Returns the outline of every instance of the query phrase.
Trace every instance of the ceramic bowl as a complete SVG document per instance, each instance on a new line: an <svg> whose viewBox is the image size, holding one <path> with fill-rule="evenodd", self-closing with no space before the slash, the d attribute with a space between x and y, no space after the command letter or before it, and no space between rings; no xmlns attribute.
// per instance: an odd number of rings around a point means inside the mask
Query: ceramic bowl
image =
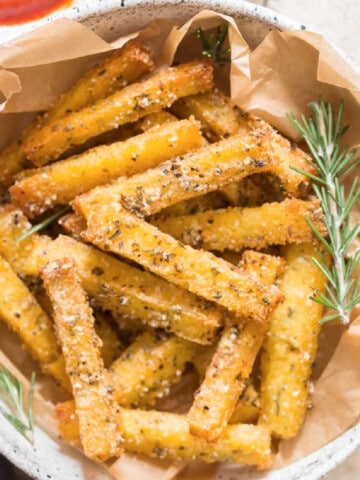
<svg viewBox="0 0 360 480"><path fill-rule="evenodd" d="M35 26L44 24L60 16L67 16L82 23L110 42L118 36L141 28L152 20L159 18L177 18L180 22L185 21L202 9L211 9L233 16L239 25L243 35L252 48L257 46L271 29L276 28L281 30L304 28L299 24L260 6L237 0L218 0L166 1L128 0L120 3L119 0L93 0L89 2L82 0L76 0L71 8L54 14L50 17L25 26L6 29L0 37L0 41L4 40L4 34L12 37ZM104 480L110 478L103 470L63 443L55 441L40 429L36 428L36 448L29 445L0 414L0 452L21 469L34 478L40 480L63 480L67 478L73 480ZM229 478L233 480L249 480L253 479L272 480L318 480L340 463L360 445L360 425L358 424L336 439L315 452L283 469L269 472L252 472L240 473L232 471Z"/></svg>

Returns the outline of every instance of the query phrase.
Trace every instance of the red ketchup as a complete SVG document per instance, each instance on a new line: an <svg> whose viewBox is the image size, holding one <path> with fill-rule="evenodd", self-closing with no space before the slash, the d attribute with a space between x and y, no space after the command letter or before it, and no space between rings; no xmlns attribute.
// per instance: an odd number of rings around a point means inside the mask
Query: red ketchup
<svg viewBox="0 0 360 480"><path fill-rule="evenodd" d="M69 6L72 0L0 0L0 25L15 25L35 20L48 15L58 8L65 6Z"/></svg>

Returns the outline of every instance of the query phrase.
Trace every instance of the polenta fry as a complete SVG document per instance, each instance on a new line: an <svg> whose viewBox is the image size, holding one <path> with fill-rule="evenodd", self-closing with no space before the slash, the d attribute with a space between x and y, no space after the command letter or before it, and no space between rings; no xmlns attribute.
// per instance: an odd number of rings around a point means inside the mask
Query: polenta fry
<svg viewBox="0 0 360 480"><path fill-rule="evenodd" d="M265 285L253 280L249 275L220 258L216 257L209 252L194 249L179 242L148 223L111 202L111 196L110 203L89 205L84 202L82 211L87 221L87 230L83 233L83 237L105 251L109 251L125 257L138 263L150 271L187 290L228 309L241 317L245 317L263 323L271 310L273 301L280 299L277 287Z"/></svg>
<svg viewBox="0 0 360 480"><path fill-rule="evenodd" d="M207 92L189 96L178 100L172 105L171 109L179 118L187 118L192 115L201 123L205 137L213 141L228 137L239 133L246 134L251 130L257 128L264 128L265 122L254 116L243 112L232 102L230 98L217 89L212 89Z"/></svg>
<svg viewBox="0 0 360 480"><path fill-rule="evenodd" d="M46 262L63 257L64 252L73 257L85 289L94 300L96 304L103 308L146 323L153 327L159 327L195 342L207 344L213 341L218 330L222 323L224 312L212 304L147 272L142 271L92 247L65 236L60 236L45 247L38 250L36 262L30 259L29 268L35 263L42 267ZM37 270L27 270L28 275L37 275Z"/></svg>
<svg viewBox="0 0 360 480"><path fill-rule="evenodd" d="M37 272L37 268L36 251L46 246L50 239L45 236L33 235L26 238L20 243L17 239L32 226L21 210L12 205L0 212L0 253L8 261L12 268L18 275L25 276L32 272Z"/></svg>
<svg viewBox="0 0 360 480"><path fill-rule="evenodd" d="M61 345L65 360L66 370L69 376L71 383L76 405L76 412L78 416L81 441L85 453L88 457L99 461L103 461L112 456L119 456L123 453L120 416L113 399L113 387L104 368L100 353L101 340L97 337L94 327L94 318L72 261L68 258L46 264L41 273L45 287L53 305L56 328Z"/></svg>
<svg viewBox="0 0 360 480"><path fill-rule="evenodd" d="M23 213L18 209L11 209L0 212L0 252L10 264L16 273L23 276L37 277L39 268L49 261L62 258L65 251L73 257L84 286L90 297L94 299L95 304L106 310L118 313L128 318L150 324L153 328L162 328L194 342L204 344L212 343L223 320L224 311L215 305L200 298L147 272L142 271L74 239L61 235L52 242L48 236L34 234L21 242L16 241L18 237L28 229L30 225Z"/></svg>
<svg viewBox="0 0 360 480"><path fill-rule="evenodd" d="M314 296L314 290L324 291L325 279L311 258L318 258L317 248L309 243L299 245L290 245L284 248L284 255L287 262L287 269L282 277L281 288L285 297L284 302L276 308L269 320L269 330L264 343L261 361L261 386L260 399L261 409L260 422L268 426L275 437L290 438L296 435L303 423L307 406L308 383L317 347L317 340L321 325L320 323L323 307L310 299Z"/></svg>
<svg viewBox="0 0 360 480"><path fill-rule="evenodd" d="M76 198L73 203L76 209L81 210L82 203L101 202L101 194L112 195L114 201L120 202L128 211L141 215L152 215L167 207L180 201L197 197L209 192L219 189L235 180L240 179L254 173L274 170L274 165L270 158L272 146L263 144L259 146L250 147L251 138L237 135L181 156L165 162L156 167L126 179L120 178L109 186L99 187L88 193Z"/></svg>
<svg viewBox="0 0 360 480"><path fill-rule="evenodd" d="M192 360L195 345L176 336L169 336L164 333L145 331L134 341L110 367L109 372L111 380L115 387L115 400L124 407L145 406L154 405L156 399L166 396L171 385L179 381L187 363Z"/></svg>
<svg viewBox="0 0 360 480"><path fill-rule="evenodd" d="M61 353L51 320L25 285L12 269L7 261L0 254L0 281L2 296L2 300L0 303L0 317L8 325L10 329L16 332L33 358L38 361L44 373L51 374L66 390L71 391L69 387L69 381L63 368L64 366L60 359Z"/></svg>
<svg viewBox="0 0 360 480"><path fill-rule="evenodd" d="M306 220L311 220L320 232L325 233L326 230L322 220L322 209L318 200L308 201L292 198L280 202L268 203L258 207L248 208L232 208L207 211L191 215L185 215L176 217L158 218L151 222L161 230L188 245L209 250L223 251L226 249L240 251L245 248L263 249L271 245L284 245L288 243L299 243L315 241L315 237Z"/></svg>
<svg viewBox="0 0 360 480"><path fill-rule="evenodd" d="M213 442L217 440L232 416L240 395L246 386L245 380L249 377L256 357L264 339L266 328L266 322L261 326L249 320L239 324L226 327L223 332L199 389L196 393L193 404L188 413L188 418L190 426L190 432L197 437ZM262 254L250 253L246 260L246 267L253 278L262 280L269 284L273 283L285 267L282 258ZM276 307L278 300L273 303L272 308Z"/></svg>
<svg viewBox="0 0 360 480"><path fill-rule="evenodd" d="M58 204L67 204L77 195L87 191L96 186L108 183L120 176L130 176L153 167L166 160L175 156L184 154L203 145L198 125L195 121L183 120L169 123L154 129L149 132L132 137L124 141L96 147L77 155L44 167L25 172L24 177L20 176L10 190L13 203L21 208L26 215L31 218Z"/></svg>
<svg viewBox="0 0 360 480"><path fill-rule="evenodd" d="M190 434L186 417L178 414L154 411L147 411L136 409L132 410L121 408L121 416L124 434L124 446L127 451L140 453L157 458L162 458L190 460L197 458L209 463L218 462L231 462L243 465L255 465L260 469L269 467L272 461L271 439L265 426L240 424L240 425L228 425L216 443L209 443L204 440L195 438ZM78 419L74 412L73 402L65 402L57 405L55 412L61 437L74 445L79 445L79 428Z"/></svg>
<svg viewBox="0 0 360 480"><path fill-rule="evenodd" d="M245 135L252 131L259 131L258 142L265 133L272 137L273 154L277 162L276 174L280 180L282 187L289 196L302 197L309 191L310 184L307 177L290 168L294 167L315 173L307 161L309 157L300 149L274 130L270 125L258 117L241 111L231 100L217 89L178 100L173 106L173 111L182 118L186 118L192 114L202 125L205 135L212 140L216 140L240 133Z"/></svg>
<svg viewBox="0 0 360 480"><path fill-rule="evenodd" d="M81 109L95 101L108 95L130 83L134 82L144 74L150 72L154 67L147 46L135 41L129 41L120 49L115 51L103 61L91 69L68 91L62 94L45 115L38 116L32 125L24 131L23 138L29 137L39 127L65 116L72 111ZM15 175L27 166L26 157L21 147L21 141L13 142L0 153L0 182L7 186L11 185Z"/></svg>
<svg viewBox="0 0 360 480"><path fill-rule="evenodd" d="M36 131L23 141L23 150L28 158L37 165L41 165L57 158L64 152L75 145L82 144L92 137L113 129L123 124L136 121L150 113L159 111L173 103L177 98L209 89L212 85L212 68L209 62L203 61L195 61L173 67L156 74L140 83L130 85L97 102L91 106L70 114L61 120L56 120Z"/></svg>

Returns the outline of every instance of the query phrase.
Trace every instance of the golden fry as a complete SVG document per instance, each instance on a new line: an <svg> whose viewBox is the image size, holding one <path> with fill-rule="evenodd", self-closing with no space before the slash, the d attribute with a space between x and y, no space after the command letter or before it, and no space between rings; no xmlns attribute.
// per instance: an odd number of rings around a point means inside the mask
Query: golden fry
<svg viewBox="0 0 360 480"><path fill-rule="evenodd" d="M274 311L269 320L269 330L264 343L261 361L261 412L260 421L268 426L274 435L281 438L289 438L295 436L301 427L306 413L307 403L308 384L315 355L323 307L312 300L315 290L323 291L325 280L321 272L313 262L312 258L318 258L317 248L311 244L289 245L283 249L287 265L287 269L282 278L281 288L285 297L284 302Z"/></svg>
<svg viewBox="0 0 360 480"><path fill-rule="evenodd" d="M195 61L170 68L154 75L143 82L130 85L97 102L93 105L68 115L63 119L54 121L35 132L23 142L23 148L28 158L37 165L41 165L57 158L64 152L75 145L82 144L92 137L113 129L123 124L136 121L150 113L159 111L174 102L177 98L208 89L212 86L212 67L207 61Z"/></svg>
<svg viewBox="0 0 360 480"><path fill-rule="evenodd" d="M115 397L118 402L125 407L144 406L154 405L156 399L166 396L171 385L179 381L187 363L192 359L195 345L176 336L169 336L161 333L148 331L141 334L137 338L110 367L109 374L115 387Z"/></svg>
<svg viewBox="0 0 360 480"><path fill-rule="evenodd" d="M256 357L264 339L266 324L260 325L249 320L238 324L226 327L223 332L199 389L195 395L194 402L188 413L191 434L212 442L217 440L232 416L240 395L246 386L245 381L250 375ZM281 258L257 253L248 253L245 268L249 271L252 278L262 280L269 284L273 283L284 268L284 263ZM273 310L280 299L272 303Z"/></svg>
<svg viewBox="0 0 360 480"><path fill-rule="evenodd" d="M71 112L80 110L82 108L93 103L99 99L104 98L134 82L144 75L151 72L154 68L154 64L151 58L148 47L137 41L131 40L119 49L114 51L98 64L92 68L68 91L60 96L58 100L51 106L44 119L47 124L56 119L63 118ZM42 120L39 124L44 124Z"/></svg>
<svg viewBox="0 0 360 480"><path fill-rule="evenodd" d="M113 201L121 202L128 211L143 215L155 214L161 210L180 201L197 197L212 191L217 190L226 185L254 173L273 170L274 165L270 158L271 152L271 146L250 146L250 142L254 143L252 137L246 137L238 135L165 162L156 167L126 179L120 178L109 186L99 187L88 193L76 198L74 202L75 208L81 209L80 204L93 201L100 202L102 194L112 195Z"/></svg>
<svg viewBox="0 0 360 480"><path fill-rule="evenodd" d="M191 215L184 215L176 217L158 218L152 222L162 231L187 244L208 250L224 251L226 249L240 251L245 248L263 249L271 245L284 245L288 243L299 243L315 241L315 237L305 218L311 220L319 231L325 234L326 230L322 220L322 209L318 200L306 201L292 198L280 202L268 203L258 207L246 208L232 208L206 211Z"/></svg>
<svg viewBox="0 0 360 480"><path fill-rule="evenodd" d="M198 297L147 272L142 271L92 247L65 236L60 235L57 239L38 251L36 262L30 259L27 274L37 275L37 266L35 271L30 269L33 265L43 266L46 262L61 258L65 252L73 257L85 289L94 300L97 305L105 309L120 313L121 315L147 323L154 328L159 327L192 341L205 344L213 341L218 330L222 323L223 311L212 304Z"/></svg>
<svg viewBox="0 0 360 480"><path fill-rule="evenodd" d="M24 176L20 176L10 190L13 203L19 206L27 216L33 217L58 204L67 204L77 195L87 191L96 186L105 184L121 176L130 176L141 172L177 155L181 155L202 145L202 138L196 121L182 120L163 125L146 133L132 137L124 141L96 147L80 154L38 169L26 171Z"/></svg>
<svg viewBox="0 0 360 480"><path fill-rule="evenodd" d="M201 123L204 134L208 139L217 141L221 138L227 138L238 133L247 134L251 130L257 128L262 128L266 124L256 116L242 112L230 99L218 89L214 89L207 92L190 96L177 100L173 105L171 109L175 114L181 118L187 118L192 115Z"/></svg>
<svg viewBox="0 0 360 480"><path fill-rule="evenodd" d="M115 205L107 202L91 205L84 202L84 207L83 213L87 221L87 229L83 234L84 238L104 250L118 254L139 263L143 267L177 285L210 301L215 302L238 315L263 323L269 314L273 302L280 298L278 289L274 286L270 287L254 280L244 272L210 253L202 250L196 250L179 242L136 216Z"/></svg>
<svg viewBox="0 0 360 480"><path fill-rule="evenodd" d="M66 116L69 112L81 109L97 100L106 96L136 80L142 75L151 71L154 67L147 46L135 41L129 41L120 49L115 51L103 61L91 69L68 91L62 94L45 115L38 116L33 124L23 132L23 138L29 137L41 125L45 125L55 120ZM0 182L7 186L11 185L15 175L26 167L26 158L21 146L21 142L13 142L0 153Z"/></svg>
<svg viewBox="0 0 360 480"><path fill-rule="evenodd" d="M32 226L21 210L12 205L0 212L0 254L4 256L15 272L19 275L28 275L29 271L34 272L37 276L37 268L36 251L46 246L50 240L47 236L32 235L20 242L17 239Z"/></svg>
<svg viewBox="0 0 360 480"><path fill-rule="evenodd" d="M34 359L38 361L43 371L50 374L67 390L69 390L69 381L63 369L63 365L60 359L61 353L53 327L52 321L38 303L36 299L12 269L7 261L0 254L0 282L2 295L0 305L0 318L7 323L10 329L16 332Z"/></svg>
<svg viewBox="0 0 360 480"><path fill-rule="evenodd" d="M258 131L257 142L262 141L262 137L270 135L273 148L273 154L277 164L276 174L288 196L302 197L309 191L310 183L307 177L289 168L294 167L316 174L305 159L310 159L304 152L273 129L269 124L257 117L241 111L231 100L218 90L216 89L178 100L173 106L175 113L182 118L192 115L201 123L205 135L212 140L216 140L240 133L245 135L252 131Z"/></svg>
<svg viewBox="0 0 360 480"><path fill-rule="evenodd" d="M177 414L154 411L132 410L122 408L121 412L124 434L124 446L127 451L140 453L157 458L192 460L197 458L207 463L220 462L230 462L242 465L255 465L259 468L268 468L272 463L271 439L266 428L262 426L248 425L228 425L216 443L209 443L204 440L195 438L190 434L186 417ZM74 445L79 445L79 433L78 420L75 414L72 402L57 404L55 413L60 433L63 439L67 440Z"/></svg>
<svg viewBox="0 0 360 480"><path fill-rule="evenodd" d="M54 241L43 235L34 234L21 242L16 241L18 237L31 226L23 214L19 209L11 209L0 212L0 251L18 274L37 278L39 267L44 266L46 262L62 258L65 251L74 258L85 289L96 304L105 310L110 310L137 321L139 319L155 328L162 328L197 343L205 344L212 343L221 324L224 312L215 305L196 296L147 272L142 271L74 239L61 235ZM124 283L118 279L127 279Z"/></svg>
<svg viewBox="0 0 360 480"><path fill-rule="evenodd" d="M90 458L101 461L114 456L119 456L123 452L120 419L113 398L113 387L104 368L100 353L101 340L97 337L94 327L94 318L72 261L69 258L46 264L42 271L42 276L45 287L53 305L57 334L61 343L67 372L71 382L76 405L76 410L79 420L80 435L85 454Z"/></svg>

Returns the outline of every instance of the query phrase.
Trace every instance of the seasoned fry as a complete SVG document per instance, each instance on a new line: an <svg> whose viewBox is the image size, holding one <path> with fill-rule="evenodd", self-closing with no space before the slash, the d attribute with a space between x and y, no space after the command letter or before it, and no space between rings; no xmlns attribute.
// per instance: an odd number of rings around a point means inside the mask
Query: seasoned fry
<svg viewBox="0 0 360 480"><path fill-rule="evenodd" d="M270 171L274 169L274 165L270 158L271 152L271 145L264 146L265 142L260 146L248 146L253 140L251 136L247 137L237 135L187 154L165 162L156 167L126 179L120 178L109 186L100 187L75 199L74 204L75 208L81 210L80 203L90 203L94 197L98 203L102 194L112 195L113 200L121 202L128 211L141 215L149 215L154 214L167 207L180 201L197 197L220 188L236 180L261 171Z"/></svg>
<svg viewBox="0 0 360 480"><path fill-rule="evenodd" d="M323 306L311 300L315 290L323 291L325 279L320 271L312 261L312 257L318 258L317 248L309 243L299 245L290 245L284 248L284 254L288 265L282 279L281 288L285 297L284 302L274 311L269 320L269 332L265 339L261 362L261 411L260 422L269 426L274 435L281 438L289 438L295 436L301 427L304 419L307 406L308 383L317 347L317 339L321 324Z"/></svg>
<svg viewBox="0 0 360 480"><path fill-rule="evenodd" d="M240 269L206 251L196 250L179 242L136 216L126 211L112 202L109 196L110 202L99 203L89 206L84 202L85 208L82 212L87 220L87 229L83 234L84 238L102 249L121 255L140 264L145 268L175 284L210 301L213 301L239 315L263 323L271 310L273 301L280 299L277 287L265 285L254 280Z"/></svg>
<svg viewBox="0 0 360 480"><path fill-rule="evenodd" d="M286 199L282 202L267 203L259 207L247 208L232 208L206 211L191 215L186 215L175 217L154 219L152 223L162 231L187 244L208 250L224 251L226 249L240 251L245 248L263 249L271 245L284 245L288 243L299 243L315 241L315 237L305 218L309 218L320 232L325 233L326 230L322 220L322 210L319 200L307 201L292 198Z"/></svg>
<svg viewBox="0 0 360 480"><path fill-rule="evenodd" d="M231 462L243 465L255 465L259 468L267 468L272 462L271 439L265 426L245 425L228 425L216 443L209 443L201 439L197 439L190 434L186 417L177 414L154 411L132 410L121 408L124 436L124 448L130 452L142 453L151 457L190 460L198 458L208 463L217 462ZM56 405L56 416L61 437L75 445L79 445L79 433L78 420L74 412L72 401Z"/></svg>
<svg viewBox="0 0 360 480"><path fill-rule="evenodd" d="M33 235L25 239L20 243L17 239L32 226L21 210L10 205L9 207L0 212L0 253L6 259L17 274L23 276L28 274L29 270L37 273L37 268L36 251L46 246L50 239L45 236Z"/></svg>
<svg viewBox="0 0 360 480"><path fill-rule="evenodd" d="M116 91L125 87L129 84L134 82L144 75L151 72L154 68L154 64L151 58L149 50L147 46L135 40L130 40L119 49L113 52L97 65L92 68L68 91L60 96L58 100L52 105L46 115L44 120L48 123L56 119L63 118L71 112L79 110L84 107L93 103L97 100L106 97ZM41 120L40 124L44 124Z"/></svg>
<svg viewBox="0 0 360 480"><path fill-rule="evenodd" d="M166 160L175 156L184 154L203 145L198 125L195 121L183 120L170 123L154 128L150 132L132 137L127 140L107 145L102 145L86 151L80 154L38 169L26 171L24 176L20 176L10 190L13 203L19 206L28 217L33 217L58 204L67 204L77 195L87 191L96 186L106 184L120 176L130 176L153 167Z"/></svg>
<svg viewBox="0 0 360 480"><path fill-rule="evenodd" d="M96 304L104 309L119 313L124 317L150 324L153 328L162 328L194 342L204 344L212 343L221 324L225 313L215 305L200 298L147 272L142 271L91 247L66 236L61 235L53 242L47 236L34 234L20 243L15 240L31 226L23 214L18 208L0 212L0 250L17 274L33 277L38 276L38 269L49 261L62 258L66 251L75 261L85 289ZM127 279L120 283L118 279Z"/></svg>
<svg viewBox="0 0 360 480"><path fill-rule="evenodd" d="M255 359L262 344L266 329L266 321L263 326L248 320L239 324L226 327L223 332L220 339L201 385L195 396L194 402L188 413L188 418L190 426L190 432L197 437L203 438L211 442L217 441L232 415L239 397L246 385L245 381L250 375ZM269 284L273 283L284 268L284 261L280 258L263 254L249 253L245 258L246 268L253 279L260 279ZM280 298L273 303L272 308L275 308Z"/></svg>
<svg viewBox="0 0 360 480"><path fill-rule="evenodd" d="M23 142L23 148L26 155L35 165L41 165L57 158L72 146L81 144L90 138L129 122L134 122L150 113L159 111L163 108L170 105L178 98L209 89L212 85L212 68L209 62L203 61L195 61L170 68L154 75L145 81L128 86L97 102L92 106L67 115L64 119L54 121L35 132Z"/></svg>
<svg viewBox="0 0 360 480"><path fill-rule="evenodd" d="M69 258L48 263L42 270L42 276L46 290L52 302L57 333L62 346L67 372L70 378L76 405L76 412L78 416L81 441L86 455L90 458L101 461L113 456L120 456L123 450L122 444L123 440L120 429L121 420L113 399L113 387L104 368L100 353L101 340L97 337L94 327L94 318L72 261Z"/></svg>
<svg viewBox="0 0 360 480"><path fill-rule="evenodd" d="M259 468L265 468L269 466L272 460L270 437L266 428L252 425L231 425L226 428L216 444L212 444L200 439L196 439L190 434L187 420L183 416L165 412L132 410L123 410L125 448L131 451L148 455L154 457L190 460L197 457L207 463L218 462L231 462L243 465L255 465Z"/></svg>
<svg viewBox="0 0 360 480"><path fill-rule="evenodd" d="M34 359L38 361L43 371L52 375L63 387L69 391L69 382L60 359L61 353L53 327L52 321L41 307L25 285L12 269L7 261L0 254L0 280L2 296L2 300L0 303L0 318L7 323L10 329L16 332Z"/></svg>
<svg viewBox="0 0 360 480"><path fill-rule="evenodd" d="M234 135L239 133L246 134L251 130L257 128L264 128L265 122L254 116L243 112L223 93L217 89L213 89L207 92L189 96L178 100L172 105L171 109L179 118L187 118L192 114L201 123L204 134L207 138L214 141Z"/></svg>
<svg viewBox="0 0 360 480"><path fill-rule="evenodd" d="M115 387L115 397L118 402L125 407L144 406L154 405L156 399L166 396L171 385L179 381L187 363L192 360L195 345L175 336L169 336L159 332L144 332L136 339L110 367L109 374Z"/></svg>
<svg viewBox="0 0 360 480"><path fill-rule="evenodd" d="M277 161L276 174L280 180L282 187L288 195L292 195L296 197L303 197L309 190L310 184L307 177L291 169L292 167L316 173L308 163L309 157L300 149L274 130L270 125L258 117L242 112L231 100L218 90L217 89L178 100L172 107L176 114L182 118L186 118L190 115L194 115L196 119L200 121L205 135L212 140L216 140L240 133L245 135L254 130L258 131L259 135L257 141L261 141L263 134L272 136L273 154Z"/></svg>
<svg viewBox="0 0 360 480"><path fill-rule="evenodd" d="M31 136L39 126L45 125L55 120L66 116L69 112L81 109L99 99L107 96L130 83L134 82L144 74L153 70L154 66L146 46L136 41L129 41L120 49L115 51L103 61L91 69L68 91L61 95L45 115L39 116L23 133L23 139ZM0 182L7 186L11 185L15 175L27 166L26 158L21 146L21 142L13 142L0 153Z"/></svg>
<svg viewBox="0 0 360 480"><path fill-rule="evenodd" d="M222 323L223 311L212 304L147 272L142 271L91 247L68 237L60 235L57 239L38 251L36 262L30 259L27 274L36 276L37 270L31 270L32 265L37 263L40 267L47 262L63 257L65 251L73 257L85 289L94 300L96 304L105 309L120 313L124 316L132 318L149 324L153 327L159 327L177 334L184 338L200 343L209 343L213 341L218 329Z"/></svg>

